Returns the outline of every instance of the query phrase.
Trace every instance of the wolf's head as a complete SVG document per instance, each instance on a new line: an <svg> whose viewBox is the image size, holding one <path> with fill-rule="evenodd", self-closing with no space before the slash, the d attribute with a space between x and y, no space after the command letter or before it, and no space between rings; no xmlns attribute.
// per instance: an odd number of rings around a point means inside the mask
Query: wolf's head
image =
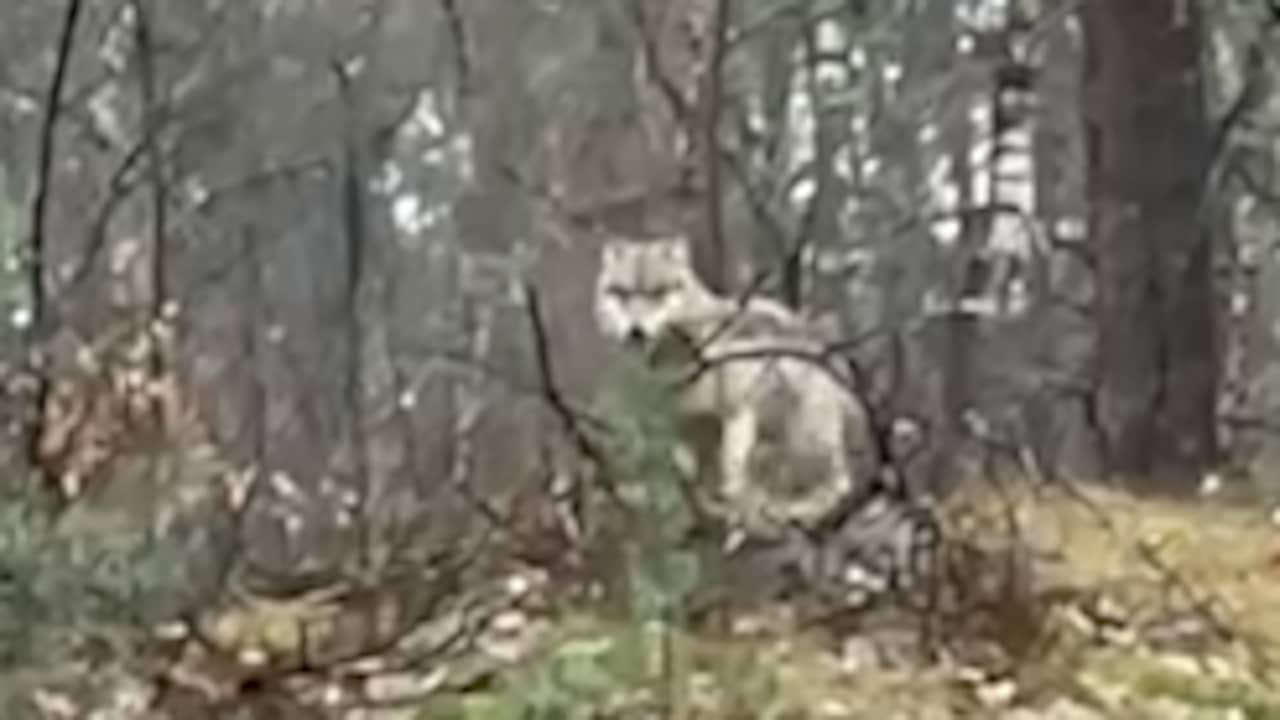
<svg viewBox="0 0 1280 720"><path fill-rule="evenodd" d="M602 263L597 279L595 310L596 320L602 332L611 339L630 345L650 346L684 316L696 310L705 300L708 292L696 276L692 267L687 242L681 238L663 238L643 241L613 239L605 242L602 252Z"/></svg>

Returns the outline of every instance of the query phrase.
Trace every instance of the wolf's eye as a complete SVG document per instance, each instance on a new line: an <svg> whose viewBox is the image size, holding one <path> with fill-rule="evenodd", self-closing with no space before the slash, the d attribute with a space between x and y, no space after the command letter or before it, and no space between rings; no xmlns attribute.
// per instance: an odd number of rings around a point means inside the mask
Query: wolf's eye
<svg viewBox="0 0 1280 720"><path fill-rule="evenodd" d="M620 286L613 285L605 287L605 294L611 297L622 299L626 299L630 294L627 288Z"/></svg>
<svg viewBox="0 0 1280 720"><path fill-rule="evenodd" d="M647 298L655 302L659 302L669 297L673 297L678 293L678 288L674 286L663 285L649 289L645 294Z"/></svg>

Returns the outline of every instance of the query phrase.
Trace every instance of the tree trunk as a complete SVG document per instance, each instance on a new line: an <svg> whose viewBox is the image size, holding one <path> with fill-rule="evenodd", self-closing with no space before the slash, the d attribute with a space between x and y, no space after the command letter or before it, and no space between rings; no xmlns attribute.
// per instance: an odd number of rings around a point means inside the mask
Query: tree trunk
<svg viewBox="0 0 1280 720"><path fill-rule="evenodd" d="M1030 345L1025 357L1051 359L1048 366L1056 377L1085 377L1092 353L1094 328L1088 318L1075 310L1093 304L1094 280L1090 251L1074 224L1085 217L1083 133L1079 124L1082 118L1061 109L1074 106L1081 93L1080 65L1082 45L1069 16L1053 18L1045 33L1034 84L1036 99L1033 121L1034 217L1051 242L1031 294L1032 307L1018 330ZM1029 426L1035 450L1047 477L1093 477L1099 474L1099 458L1092 412L1093 398L1074 390L1049 393L1039 391L1026 398L1040 422ZM1045 14L1036 23L1046 23Z"/></svg>
<svg viewBox="0 0 1280 720"><path fill-rule="evenodd" d="M1192 488L1216 459L1214 411L1217 384L1210 232L1201 210L1210 150L1210 135L1203 102L1199 52L1199 14L1196 4L1169 0L1085 0L1081 10L1086 39L1084 111L1085 115L1090 234L1098 255L1098 410L1107 467L1112 476L1153 489L1182 490Z"/></svg>
<svg viewBox="0 0 1280 720"><path fill-rule="evenodd" d="M727 26L726 0L655 0L637 4L638 18L644 38L649 85L661 98L649 122L657 152L661 182L658 211L662 217L653 220L654 228L672 228L688 234L692 242L693 263L698 274L714 290L725 294L733 290L734 261L721 230L718 144L716 138L720 108L720 67Z"/></svg>

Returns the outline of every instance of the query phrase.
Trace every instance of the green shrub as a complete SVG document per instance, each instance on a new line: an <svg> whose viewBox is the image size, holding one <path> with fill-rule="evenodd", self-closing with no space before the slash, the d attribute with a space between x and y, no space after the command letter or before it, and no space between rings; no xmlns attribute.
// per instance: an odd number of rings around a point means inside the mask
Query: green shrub
<svg viewBox="0 0 1280 720"><path fill-rule="evenodd" d="M0 707L19 708L35 687L71 684L79 688L128 670L149 630L210 599L216 591L229 528L201 511L163 521L149 513L112 512L77 506L57 516L45 508L41 495L11 489L0 498Z"/></svg>
<svg viewBox="0 0 1280 720"><path fill-rule="evenodd" d="M442 698L424 708L420 717L437 719L494 720L563 720L630 716L677 703L686 693L688 660L679 631L690 599L704 579L706 555L688 542L696 516L673 459L676 428L669 395L653 372L623 358L614 363L596 408L598 415L607 419L610 430L599 438L628 528L623 538L621 578L629 612L626 623L569 634L524 665L505 674L486 692Z"/></svg>

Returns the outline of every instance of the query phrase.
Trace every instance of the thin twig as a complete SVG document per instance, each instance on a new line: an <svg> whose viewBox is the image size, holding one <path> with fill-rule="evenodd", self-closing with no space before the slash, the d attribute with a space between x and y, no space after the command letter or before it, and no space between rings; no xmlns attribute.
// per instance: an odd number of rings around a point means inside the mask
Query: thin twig
<svg viewBox="0 0 1280 720"><path fill-rule="evenodd" d="M466 25L459 9L457 0L440 0L442 9L445 14L454 52L455 71L458 77L459 96L464 99L470 94L472 72Z"/></svg>
<svg viewBox="0 0 1280 720"><path fill-rule="evenodd" d="M577 414L565 398L556 381L552 364L545 323L537 290L525 283L523 290L526 308L530 324L541 389L544 398L582 454L602 468L606 465L604 453L581 427Z"/></svg>
<svg viewBox="0 0 1280 720"><path fill-rule="evenodd" d="M59 39L57 58L46 101L46 115L41 128L36 188L31 213L31 231L27 259L28 280L31 296L31 310L27 336L27 363L36 384L29 418L25 424L27 457L33 470L40 473L40 443L44 427L44 413L50 390L50 382L44 366L42 345L47 333L45 273L46 220L52 189L52 171L56 148L56 128L61 108L60 101L70 64L75 34L82 6L81 0L67 0Z"/></svg>
<svg viewBox="0 0 1280 720"><path fill-rule="evenodd" d="M168 192L158 135L161 124L161 108L157 96L155 60L155 47L150 14L143 0L132 0L135 17L135 40L138 66L139 96L142 107L142 128L152 203L151 230L152 241L150 302L148 333L151 339L149 370L153 380L158 380L164 371L166 360L160 334L168 298L167 259L167 228ZM152 410L159 416L158 397Z"/></svg>

